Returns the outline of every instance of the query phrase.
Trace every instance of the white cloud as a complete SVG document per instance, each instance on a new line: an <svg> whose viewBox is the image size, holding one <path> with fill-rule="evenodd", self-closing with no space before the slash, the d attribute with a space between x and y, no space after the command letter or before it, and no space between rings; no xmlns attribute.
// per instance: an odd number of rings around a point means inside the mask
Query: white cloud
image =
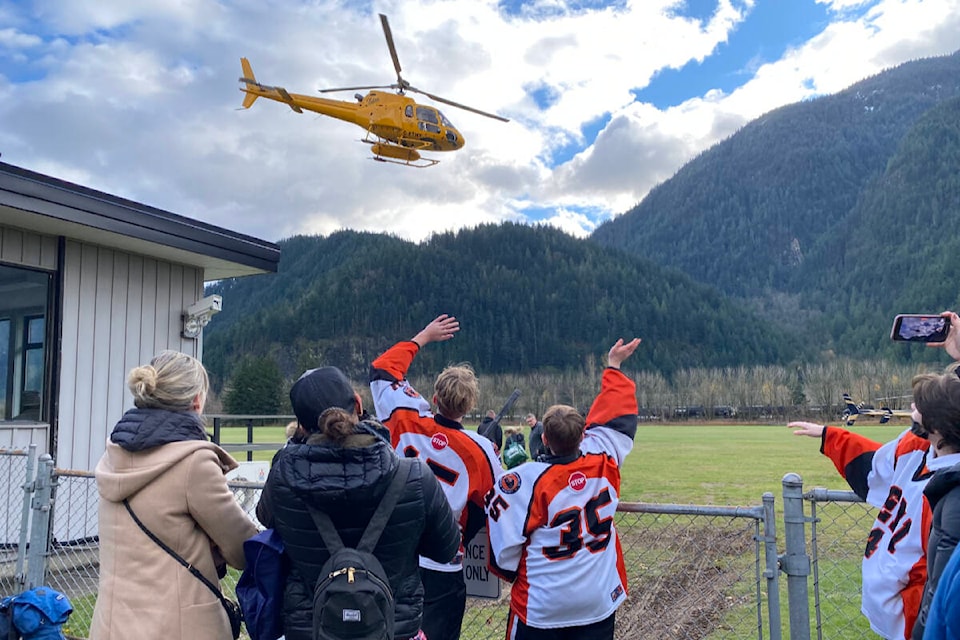
<svg viewBox="0 0 960 640"><path fill-rule="evenodd" d="M328 233L343 228L390 232L417 241L439 231L503 220L536 221L536 217L577 236L589 233L599 220L628 209L693 156L768 110L816 94L836 91L883 68L918 57L948 53L959 47L960 0L881 0L856 19L852 1L832 0L837 19L818 35L775 60L749 69L746 83L727 94L717 90L665 110L634 102L631 91L646 86L658 71L719 55L754 2L721 1L707 24L670 16L678 0L632 0L611 9L569 12L560 1L527 3L521 15L505 16L495 0L380 0L363 12L333 0L217 3L213 0L170 2L166 0L38 0L0 7L0 91L0 149L3 160L273 241L297 233ZM393 83L396 77L376 14L388 13L405 79L427 92L512 118L507 124L440 104L467 139L467 146L428 170L373 163L359 127L314 114L295 114L283 104L261 99L248 110L239 110L239 57L248 56L260 81L312 96L322 87ZM593 143L561 167L547 165L553 151L573 143L584 144L580 127L608 113L609 122ZM524 92L532 86L553 90L556 99L543 111ZM20 69L29 69L28 81L17 80ZM351 91L334 97L351 100Z"/></svg>

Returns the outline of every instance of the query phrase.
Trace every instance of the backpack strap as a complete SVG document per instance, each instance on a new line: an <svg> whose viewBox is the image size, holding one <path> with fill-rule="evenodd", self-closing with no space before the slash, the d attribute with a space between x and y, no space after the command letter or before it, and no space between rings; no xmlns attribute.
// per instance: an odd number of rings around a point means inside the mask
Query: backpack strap
<svg viewBox="0 0 960 640"><path fill-rule="evenodd" d="M409 475L410 463L404 458L400 458L398 466L390 483L366 528L356 549L372 554L375 547L393 511L405 482ZM328 514L305 503L308 510L330 554L333 555L345 547L341 537L332 522Z"/></svg>
<svg viewBox="0 0 960 640"><path fill-rule="evenodd" d="M401 456L398 466L391 483L384 494L378 507L367 526L357 547L358 550L367 552L372 554L394 509L404 485L409 475L413 461Z"/></svg>

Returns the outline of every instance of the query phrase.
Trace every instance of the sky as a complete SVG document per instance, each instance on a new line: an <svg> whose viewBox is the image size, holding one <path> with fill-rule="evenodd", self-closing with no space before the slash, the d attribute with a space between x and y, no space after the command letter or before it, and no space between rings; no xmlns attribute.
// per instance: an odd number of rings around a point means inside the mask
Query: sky
<svg viewBox="0 0 960 640"><path fill-rule="evenodd" d="M0 3L0 160L269 241L347 229L387 233L417 242L440 232L502 221L554 225L577 237L587 236L601 223L629 210L688 161L759 116L782 105L834 93L866 77L909 60L952 53L960 48L960 0L358 0L7 0ZM459 151L427 154L441 162L426 169L374 162L360 126L312 113L297 114L282 103L261 99L241 110L240 57L248 57L259 82L309 96L324 88L395 83L397 78L377 13L388 15L404 80L424 91L511 119L505 123L408 93L419 102L437 105L467 141ZM353 91L325 96L352 101Z"/></svg>

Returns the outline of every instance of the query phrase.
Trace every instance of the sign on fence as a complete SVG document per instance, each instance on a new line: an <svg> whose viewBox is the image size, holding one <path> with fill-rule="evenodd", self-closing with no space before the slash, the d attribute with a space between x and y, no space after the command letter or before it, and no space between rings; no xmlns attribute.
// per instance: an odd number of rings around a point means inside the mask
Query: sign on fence
<svg viewBox="0 0 960 640"><path fill-rule="evenodd" d="M501 596L501 587L499 578L490 572L487 565L490 552L488 536L486 528L482 528L477 534L465 547L464 568L467 596L497 599Z"/></svg>

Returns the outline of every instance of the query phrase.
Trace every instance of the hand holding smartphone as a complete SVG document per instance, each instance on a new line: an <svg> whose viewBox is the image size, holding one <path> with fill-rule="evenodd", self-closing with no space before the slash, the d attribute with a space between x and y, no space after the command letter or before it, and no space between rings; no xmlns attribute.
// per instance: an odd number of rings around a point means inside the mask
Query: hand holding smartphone
<svg viewBox="0 0 960 640"><path fill-rule="evenodd" d="M940 343L946 340L951 325L949 319L937 314L900 314L895 317L891 331L891 340L898 341L929 343Z"/></svg>

